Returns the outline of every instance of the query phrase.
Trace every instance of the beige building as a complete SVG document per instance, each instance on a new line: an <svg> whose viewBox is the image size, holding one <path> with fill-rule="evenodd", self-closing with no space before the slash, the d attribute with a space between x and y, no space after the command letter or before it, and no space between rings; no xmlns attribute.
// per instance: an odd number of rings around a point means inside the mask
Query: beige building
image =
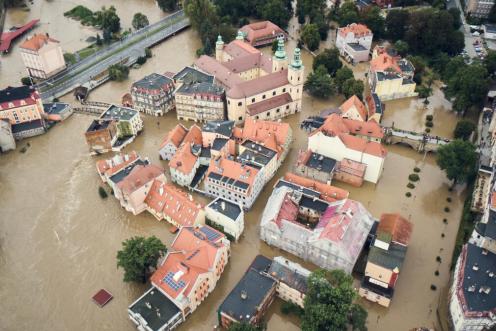
<svg viewBox="0 0 496 331"><path fill-rule="evenodd" d="M466 14L472 16L470 17L483 18L487 18L491 9L495 2L494 0L467 0L465 6L465 12Z"/></svg>
<svg viewBox="0 0 496 331"><path fill-rule="evenodd" d="M300 111L303 90L304 76L304 68L300 56L300 49L295 49L293 60L290 65L284 49L284 38L279 39L278 49L272 58L262 53L244 40L243 32L239 32L237 39L225 46L220 35L216 45L216 59L206 56L202 56L195 62L195 66L201 70L215 77L217 83L226 89L227 111L227 118L238 123L242 122L247 118L269 120L274 120L282 118Z"/></svg>
<svg viewBox="0 0 496 331"><path fill-rule="evenodd" d="M49 37L49 34L35 34L35 35L23 42L20 46L21 56L29 76L44 79L48 78L65 69L66 66L61 47L59 41Z"/></svg>
<svg viewBox="0 0 496 331"><path fill-rule="evenodd" d="M244 229L244 212L241 205L222 198L217 198L205 207L205 210L207 222L213 223L213 226L217 228L221 228L223 232L233 237L237 242Z"/></svg>

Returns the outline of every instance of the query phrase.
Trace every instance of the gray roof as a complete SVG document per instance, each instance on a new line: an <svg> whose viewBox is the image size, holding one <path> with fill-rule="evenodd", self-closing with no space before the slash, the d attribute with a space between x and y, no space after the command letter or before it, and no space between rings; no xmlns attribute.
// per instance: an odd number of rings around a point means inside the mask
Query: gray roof
<svg viewBox="0 0 496 331"><path fill-rule="evenodd" d="M379 114L382 114L383 112L383 107L382 103L380 99L376 93L372 93L371 95L375 106L375 112Z"/></svg>
<svg viewBox="0 0 496 331"><path fill-rule="evenodd" d="M333 159L316 153L312 153L306 164L306 166L321 171L329 173L333 172L335 168L336 164L336 160Z"/></svg>
<svg viewBox="0 0 496 331"><path fill-rule="evenodd" d="M163 75L157 73L153 73L151 74L146 76L142 79L133 83L132 87L140 88L144 89L157 90L162 89L168 85L173 84L173 81L169 78Z"/></svg>
<svg viewBox="0 0 496 331"><path fill-rule="evenodd" d="M348 43L347 45L353 49L355 51L367 51L367 49L365 47L358 43Z"/></svg>
<svg viewBox="0 0 496 331"><path fill-rule="evenodd" d="M300 272L291 268L287 265L282 264L275 260L271 264L268 274L277 279L281 282L296 290L301 293L307 293L307 276Z"/></svg>
<svg viewBox="0 0 496 331"><path fill-rule="evenodd" d="M372 246L369 252L368 261L375 264L391 270L395 268L401 269L402 264L405 258L407 247L397 244L393 242L389 245L389 249L387 250L382 249L375 246Z"/></svg>
<svg viewBox="0 0 496 331"><path fill-rule="evenodd" d="M265 166L269 163L273 156L271 157L270 158L266 156L255 151L249 150L250 149L245 149L238 157L238 161L244 164L248 164L259 169L260 169L264 166Z"/></svg>
<svg viewBox="0 0 496 331"><path fill-rule="evenodd" d="M56 103L45 103L43 104L44 110L46 113L51 114L59 114L61 113L69 107L70 107L70 105L66 103L54 102Z"/></svg>
<svg viewBox="0 0 496 331"><path fill-rule="evenodd" d="M102 130L108 128L108 127L112 121L113 120L93 120L90 125L86 131L86 132L90 132Z"/></svg>
<svg viewBox="0 0 496 331"><path fill-rule="evenodd" d="M256 314L259 307L264 303L265 299L269 293L276 285L276 281L270 277L254 269L250 269L244 275L220 306L219 311L224 313L230 316L237 321L248 321ZM246 294L246 299L241 296Z"/></svg>
<svg viewBox="0 0 496 331"><path fill-rule="evenodd" d="M220 151L218 150L220 150L227 144L228 140L229 139L223 138L215 138L212 144L211 149L212 150Z"/></svg>
<svg viewBox="0 0 496 331"><path fill-rule="evenodd" d="M301 197L299 205L300 207L304 207L309 209L314 210L320 213L324 213L329 206L330 205L326 202L322 200L316 198L312 198L305 195Z"/></svg>
<svg viewBox="0 0 496 331"><path fill-rule="evenodd" d="M402 78L401 77L399 74L391 72L385 72L387 73L381 72L376 72L377 78L380 81L396 79Z"/></svg>
<svg viewBox="0 0 496 331"><path fill-rule="evenodd" d="M491 311L496 312L496 296L494 292L496 289L496 254L486 251L479 247L469 243L462 254L466 254L463 275L463 292L467 305L467 310L476 312ZM491 291L487 294L482 290L488 287Z"/></svg>
<svg viewBox="0 0 496 331"><path fill-rule="evenodd" d="M184 83L201 82L206 82L213 83L214 81L214 76L210 75L198 70L191 67L185 67L178 73L173 76L174 81L179 81Z"/></svg>
<svg viewBox="0 0 496 331"><path fill-rule="evenodd" d="M224 89L212 83L208 82L203 82L199 83L185 83L179 87L179 88L176 92L176 93L187 94L209 94L218 96L222 96L224 92Z"/></svg>
<svg viewBox="0 0 496 331"><path fill-rule="evenodd" d="M1 103L13 101L23 99L29 98L34 91L34 87L30 86L27 86L13 87L10 86L2 90L0 90L0 101Z"/></svg>
<svg viewBox="0 0 496 331"><path fill-rule="evenodd" d="M43 123L42 120L37 119L39 120L34 120L32 121L14 124L13 123L11 129L12 133L17 133L30 130L41 128L43 127Z"/></svg>
<svg viewBox="0 0 496 331"><path fill-rule="evenodd" d="M494 240L496 240L496 211L495 211L491 209L489 211L489 215L487 224L485 226L484 232L484 236L490 238Z"/></svg>
<svg viewBox="0 0 496 331"><path fill-rule="evenodd" d="M138 165L146 165L150 163L146 160L137 159L136 161L121 170L109 178L109 180L115 184L119 183L121 181L126 177L127 177L134 167Z"/></svg>
<svg viewBox="0 0 496 331"><path fill-rule="evenodd" d="M269 269L273 261L270 259L262 255L257 255L247 270L254 269L258 271L260 271L267 272Z"/></svg>
<svg viewBox="0 0 496 331"><path fill-rule="evenodd" d="M158 330L177 314L180 313L180 309L169 299L156 288L152 287L146 294L131 306L129 308L133 313L138 314L147 322L147 326L153 330Z"/></svg>
<svg viewBox="0 0 496 331"><path fill-rule="evenodd" d="M204 124L202 128L203 133L204 132L208 132L217 133L222 135L226 137L230 137L232 136L232 132L234 125L234 121L220 120L216 120L218 121L209 121Z"/></svg>
<svg viewBox="0 0 496 331"><path fill-rule="evenodd" d="M494 24L485 24L484 27L485 25L485 30L490 33L496 33L496 25Z"/></svg>
<svg viewBox="0 0 496 331"><path fill-rule="evenodd" d="M285 179L281 179L276 183L275 188L286 187L287 187L295 191L297 191L301 192L305 195L311 197L320 198L320 193L314 190L295 184L284 180Z"/></svg>
<svg viewBox="0 0 496 331"><path fill-rule="evenodd" d="M406 59L402 59L398 61L398 65L402 72L413 72L414 70L414 68L410 61L409 61Z"/></svg>
<svg viewBox="0 0 496 331"><path fill-rule="evenodd" d="M221 198L217 198L207 206L218 212L226 216L231 219L231 220L236 221L238 217L241 213L242 211L240 207L236 204L232 202Z"/></svg>
<svg viewBox="0 0 496 331"><path fill-rule="evenodd" d="M131 108L118 106L116 105L111 105L100 117L100 118L105 119L110 119L123 120L128 121L137 114L137 113L138 112Z"/></svg>

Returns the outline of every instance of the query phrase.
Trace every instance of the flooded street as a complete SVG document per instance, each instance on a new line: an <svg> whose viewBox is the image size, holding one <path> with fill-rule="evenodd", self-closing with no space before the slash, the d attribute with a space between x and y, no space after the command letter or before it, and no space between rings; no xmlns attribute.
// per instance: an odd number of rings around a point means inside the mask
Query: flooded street
<svg viewBox="0 0 496 331"><path fill-rule="evenodd" d="M101 182L95 170L96 158L89 155L83 134L91 121L91 116L76 114L44 135L20 142L18 146L31 145L23 155L18 150L0 156L0 309L0 330L136 330L127 316L127 307L149 286L123 283L123 270L116 268L116 254L124 240L133 236L157 236L169 247L173 238L167 223L160 223L148 213L135 216L124 211L113 198L102 200L97 193ZM465 194L462 190L448 192L449 182L438 168L432 155L425 156L403 146L386 146L389 152L381 180L377 185L367 184L357 189L337 182L333 183L350 191L350 197L363 203L377 219L384 212L399 212L414 223L413 235L390 309L364 303L369 312L368 326L370 331L408 330L416 326L437 326L436 309L441 288L447 285L451 255ZM260 196L251 211L246 214L244 232L239 243L233 244L230 261L214 291L178 330L212 330L217 318L216 310L258 253L269 257L283 255L312 269L316 267L279 250L269 247L259 239L258 228L260 217L275 181L293 166L298 150L307 147L307 135L298 128L301 120L326 108L338 106L343 100L342 96L323 101L304 96L302 112L286 119L293 129L295 141L284 165ZM90 100L118 103L133 81L153 72L177 71L194 61L196 50L200 44L195 32L189 29L153 48L153 57L138 70L131 70L129 79L121 83L109 82L91 93ZM76 4L68 1L35 1L31 12L9 11L5 26L20 24L31 18L42 17L42 28L46 26L53 37L61 40L64 50L73 51L84 46L86 37L95 34L93 30L63 17L62 13ZM384 124L422 132L426 113L434 113L434 134L450 137L457 120L437 89L427 110L419 110L422 102L412 99L388 102ZM135 150L152 161L167 166L158 157L158 148L164 136L177 122L175 112L161 118L144 116L145 131L124 151ZM127 0L125 8L114 0L85 0L81 3L94 11L103 5L115 4L123 26L127 28L135 11L141 11L153 22L162 15L152 0ZM0 89L17 82L25 72L18 56L16 43L13 53L1 58ZM275 301L266 317L269 330L299 331L298 319L280 314L280 301ZM103 309L92 303L91 298L102 287L114 294L114 299ZM407 189L408 177L415 165L421 168L420 179L413 190ZM303 58L307 74L311 69L311 56L304 52ZM286 51L291 55L296 43L292 41ZM67 95L63 101L73 102L73 96ZM438 254L443 259L440 265L435 261ZM431 283L438 286L437 292L430 289ZM413 192L411 199L404 196L407 191ZM448 214L442 209L449 205L451 210ZM445 202L449 195L454 202Z"/></svg>

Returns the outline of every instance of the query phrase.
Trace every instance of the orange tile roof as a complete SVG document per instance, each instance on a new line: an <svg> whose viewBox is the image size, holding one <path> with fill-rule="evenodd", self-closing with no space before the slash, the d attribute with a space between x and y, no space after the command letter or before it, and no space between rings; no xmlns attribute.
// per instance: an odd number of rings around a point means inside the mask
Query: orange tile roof
<svg viewBox="0 0 496 331"><path fill-rule="evenodd" d="M246 36L246 38L252 45L257 39L262 38L269 37L274 35L278 35L284 32L280 27L270 21L263 21L261 22L257 22L245 25L240 29Z"/></svg>
<svg viewBox="0 0 496 331"><path fill-rule="evenodd" d="M385 158L387 154L387 150L383 147L381 143L370 141L365 140L358 137L347 134L340 134L339 137L343 144L349 148L363 153L373 155L378 157Z"/></svg>
<svg viewBox="0 0 496 331"><path fill-rule="evenodd" d="M216 81L225 86L229 88L233 87L237 84L239 84L243 82L242 78L237 74L231 72L223 65L211 57L206 55L202 55L201 57L197 59L194 63L195 67L208 74L215 76Z"/></svg>
<svg viewBox="0 0 496 331"><path fill-rule="evenodd" d="M207 176L212 172L220 175L226 177L234 179L239 182L245 183L249 185L248 191L250 191L255 178L258 174L259 170L250 166L241 164L241 163L221 157L222 158L216 159L211 159L210 165L208 169Z"/></svg>
<svg viewBox="0 0 496 331"><path fill-rule="evenodd" d="M238 127L234 127L233 130L233 137L239 140L241 140L243 137L243 129L242 129Z"/></svg>
<svg viewBox="0 0 496 331"><path fill-rule="evenodd" d="M284 176L284 180L317 191L321 194L320 198L326 201L331 202L348 198L349 192L343 189L323 183L304 177L289 172Z"/></svg>
<svg viewBox="0 0 496 331"><path fill-rule="evenodd" d="M202 143L202 135L201 128L196 125L193 125L189 130L185 137L184 138L182 143L184 144L188 144L192 143L196 145L201 145Z"/></svg>
<svg viewBox="0 0 496 331"><path fill-rule="evenodd" d="M190 143L185 143L180 147L169 162L169 166L179 171L184 174L190 174L194 167L194 166L198 159L198 157L191 152L191 147L192 147Z"/></svg>
<svg viewBox="0 0 496 331"><path fill-rule="evenodd" d="M351 97L342 104L339 108L342 114L347 115L345 114L349 111L354 107L358 112L362 120L362 121L366 121L367 117L367 113L366 108L362 101L355 95Z"/></svg>
<svg viewBox="0 0 496 331"><path fill-rule="evenodd" d="M276 218L275 222L279 228L281 227L282 223L283 220L293 222L295 222L297 219L299 208L298 204L291 199L290 193L286 193Z"/></svg>
<svg viewBox="0 0 496 331"><path fill-rule="evenodd" d="M381 139L384 137L384 132L382 128L375 121L365 122L349 119L345 119L334 113L328 116L323 124L319 130L331 136L336 136L344 133L345 134L359 135Z"/></svg>
<svg viewBox="0 0 496 331"><path fill-rule="evenodd" d="M216 259L219 252L225 246L222 242L224 235L212 228L208 227L209 231L217 232L218 236L214 241L209 241L207 237L201 232L199 228L185 227L180 230L171 247L170 252L162 264L152 276L150 282L164 291L175 300L182 292L186 296L190 293L200 275L208 272L214 268ZM172 288L164 279L167 275L171 275L173 283L180 284L176 288Z"/></svg>
<svg viewBox="0 0 496 331"><path fill-rule="evenodd" d="M146 205L157 213L170 217L173 221L182 226L193 226L197 218L198 214L203 207L202 205L194 201L191 196L187 194L183 191L175 187L173 184L165 183L159 180L155 180L145 200Z"/></svg>
<svg viewBox="0 0 496 331"><path fill-rule="evenodd" d="M406 246L408 245L410 240L413 229L413 224L407 220L397 213L391 214L386 213L381 215L380 221L376 232L385 232L392 235L392 241Z"/></svg>
<svg viewBox="0 0 496 331"><path fill-rule="evenodd" d="M322 216L318 226L321 224L325 226L318 239L326 239L330 240L334 242L341 242L349 227L353 220L353 215L357 213L358 209L358 202L348 199L341 205L337 209L333 206L328 207Z"/></svg>
<svg viewBox="0 0 496 331"><path fill-rule="evenodd" d="M284 86L289 84L288 77L288 73L287 69L273 73L254 79L247 81L242 81L241 83L237 84L227 91L226 95L230 98L236 99L240 99L250 97L273 89Z"/></svg>
<svg viewBox="0 0 496 331"><path fill-rule="evenodd" d="M188 131L182 124L177 124L167 135L161 145L160 148L162 148L168 144L168 143L172 143L176 148L178 148L182 142Z"/></svg>
<svg viewBox="0 0 496 331"><path fill-rule="evenodd" d="M57 43L59 43L59 41L52 38L50 38L48 34L35 34L30 38L25 40L20 46L22 48L37 51L50 42Z"/></svg>
<svg viewBox="0 0 496 331"><path fill-rule="evenodd" d="M101 160L97 161L96 166L98 171L100 175L105 175L109 177L120 171L120 170L124 168L128 165L132 163L140 157L135 150L127 154L121 153L109 159Z"/></svg>
<svg viewBox="0 0 496 331"><path fill-rule="evenodd" d="M255 48L251 45L242 40L237 40L237 39L232 41L224 47L223 51L230 55L232 58L236 58L252 54L258 54L261 52Z"/></svg>
<svg viewBox="0 0 496 331"><path fill-rule="evenodd" d="M164 169L159 166L151 164L145 165L138 165L133 168L129 174L121 181L116 185L121 189L123 193L128 195L140 188L147 183L158 177L164 173Z"/></svg>
<svg viewBox="0 0 496 331"><path fill-rule="evenodd" d="M258 143L279 153L281 152L290 132L291 127L288 123L280 122L258 120L254 120L248 117L245 121L242 133L244 140L251 140Z"/></svg>
<svg viewBox="0 0 496 331"><path fill-rule="evenodd" d="M496 208L496 191L493 191L491 194L491 206L492 208Z"/></svg>
<svg viewBox="0 0 496 331"><path fill-rule="evenodd" d="M362 24L353 23L343 27L339 28L338 31L339 34L344 37L349 33L353 33L356 37L361 37L365 36L370 35L373 33L371 31L366 25Z"/></svg>
<svg viewBox="0 0 496 331"><path fill-rule="evenodd" d="M402 72L398 64L398 59L384 52L385 53L381 53L375 58L370 61L370 67L372 72L376 72L393 71L398 73Z"/></svg>
<svg viewBox="0 0 496 331"><path fill-rule="evenodd" d="M258 53L256 54L251 54L239 57L234 58L226 62L222 62L223 66L233 73L240 73L255 68L262 68L265 72L270 73L272 72L272 58L262 53Z"/></svg>

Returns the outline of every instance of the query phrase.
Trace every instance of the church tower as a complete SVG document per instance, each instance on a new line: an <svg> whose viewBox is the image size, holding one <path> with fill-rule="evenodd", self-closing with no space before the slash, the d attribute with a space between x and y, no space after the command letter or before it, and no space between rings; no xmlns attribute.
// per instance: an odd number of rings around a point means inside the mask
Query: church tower
<svg viewBox="0 0 496 331"><path fill-rule="evenodd" d="M224 43L220 34L219 33L216 43L216 51L215 56L216 54L216 60L220 62L223 62L223 53Z"/></svg>
<svg viewBox="0 0 496 331"><path fill-rule="evenodd" d="M291 63L288 68L288 80L291 86L291 96L294 101L295 112L301 111L302 100L304 77L304 66L301 60L301 52L299 48L295 48L293 57L293 61Z"/></svg>
<svg viewBox="0 0 496 331"><path fill-rule="evenodd" d="M279 37L278 40L278 45L277 50L274 55L272 59L272 72L276 72L281 71L287 68L288 66L288 61L284 47L284 37Z"/></svg>

